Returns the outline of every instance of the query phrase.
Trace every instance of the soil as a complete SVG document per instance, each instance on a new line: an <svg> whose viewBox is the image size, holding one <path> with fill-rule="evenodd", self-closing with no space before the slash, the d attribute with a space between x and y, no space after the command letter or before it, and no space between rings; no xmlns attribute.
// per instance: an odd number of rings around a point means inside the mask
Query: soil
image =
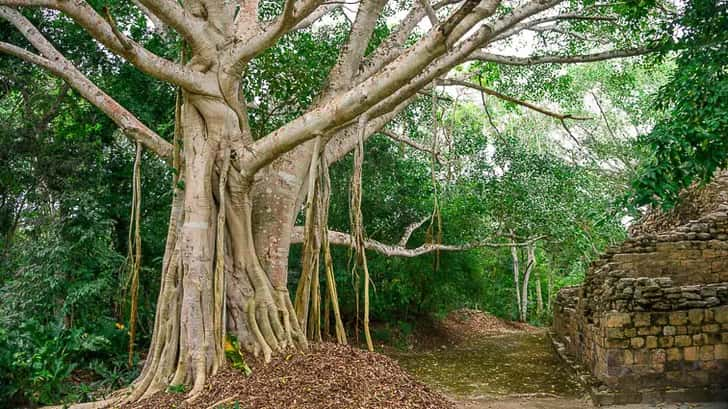
<svg viewBox="0 0 728 409"><path fill-rule="evenodd" d="M595 407L589 399L545 398L515 398L511 397L509 398L474 400L465 400L458 402L458 409L583 409ZM634 404L609 406L609 409L728 409L728 403L712 402L714 403L668 403L646 404Z"/></svg>
<svg viewBox="0 0 728 409"><path fill-rule="evenodd" d="M257 361L248 361L254 372L248 377L233 369L225 369L210 379L203 393L191 404L185 403L185 393L159 393L133 405L127 405L122 409L143 409L172 408L179 409L236 408L235 403L239 401L239 407L247 409L315 408L326 409L330 408L343 409L347 408L416 409L455 409L454 402L416 380L402 369L395 361L383 355L369 352L356 348L329 343L313 344L306 352L297 352L276 358L268 364Z"/></svg>

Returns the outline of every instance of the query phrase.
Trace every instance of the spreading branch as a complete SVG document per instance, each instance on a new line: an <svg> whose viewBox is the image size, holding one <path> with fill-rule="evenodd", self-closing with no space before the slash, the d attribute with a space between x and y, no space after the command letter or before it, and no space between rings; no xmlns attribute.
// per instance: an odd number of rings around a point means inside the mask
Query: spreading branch
<svg viewBox="0 0 728 409"><path fill-rule="evenodd" d="M417 150L428 153L435 156L438 163L443 164L444 162L441 156L441 152L434 152L431 146L427 146L408 137L394 133L393 131L385 129L378 131L382 134L395 141L401 142Z"/></svg>
<svg viewBox="0 0 728 409"><path fill-rule="evenodd" d="M48 0L0 0L0 6L21 6L46 8L58 10L72 19L98 41L113 53L122 57L142 71L155 78L178 85L193 92L211 95L216 94L217 85L213 76L206 75L156 55L115 29L112 23L94 10L86 1Z"/></svg>
<svg viewBox="0 0 728 409"><path fill-rule="evenodd" d="M556 119L562 120L566 119L579 120L587 120L592 119L589 117L576 116L571 114L563 114L551 111L547 109L526 101L520 100L501 93L492 89L483 87L477 84L453 78L447 78L438 81L438 84L442 86L461 86L471 88L481 92L498 98L527 108Z"/></svg>
<svg viewBox="0 0 728 409"><path fill-rule="evenodd" d="M468 59L473 60L509 65L527 66L552 63L563 64L584 63L637 56L646 54L655 50L648 47L638 47L636 48L612 50L589 54L575 55L548 55L524 57L509 56L491 53L480 50L473 52Z"/></svg>
<svg viewBox="0 0 728 409"><path fill-rule="evenodd" d="M4 42L0 42L0 52L8 54L42 67L64 80L82 96L112 119L129 138L139 142L162 158L167 158L171 156L172 148L171 144L147 127L132 114L88 79L69 61L52 46L30 21L17 11L8 7L0 6L0 18L5 19L18 29L23 36L42 54L40 55L33 53L23 48Z"/></svg>
<svg viewBox="0 0 728 409"><path fill-rule="evenodd" d="M533 243L546 237L544 236L538 236L523 242L501 242L479 241L456 245L426 243L415 248L407 248L401 244L393 245L386 244L372 239L365 239L364 245L367 250L374 251L383 255L393 257L415 257L437 251L465 251L480 248L525 247ZM330 243L335 245L349 247L353 246L351 234L330 230L327 235ZM303 226L296 226L293 230L291 243L301 243L303 239Z"/></svg>
<svg viewBox="0 0 728 409"><path fill-rule="evenodd" d="M431 218L431 215L427 215L422 219L411 224L406 228L398 244L402 247L406 247L409 240L414 231L415 231Z"/></svg>

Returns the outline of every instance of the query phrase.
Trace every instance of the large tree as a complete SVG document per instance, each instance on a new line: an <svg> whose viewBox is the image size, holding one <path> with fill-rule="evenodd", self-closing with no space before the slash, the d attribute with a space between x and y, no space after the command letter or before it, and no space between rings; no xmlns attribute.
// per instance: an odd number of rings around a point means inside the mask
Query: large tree
<svg viewBox="0 0 728 409"><path fill-rule="evenodd" d="M121 3L79 0L0 0L0 17L18 30L12 35L3 29L0 51L49 70L113 120L127 137L176 168L178 177L171 211L153 339L141 376L134 382L129 400L141 398L173 384L192 384L191 397L201 391L206 379L222 365L225 332L234 334L245 348L270 360L271 354L292 346L304 347L308 344L287 289L288 257L296 216L315 183L317 168L324 170L384 127L428 87L454 84L440 81L453 68L471 61L527 67L561 63L578 63L638 55L649 51L646 38L631 34L640 28L635 16L650 20L659 17L648 10L626 8L623 3L564 2L560 0L503 1L497 0L445 0L431 5L428 0L388 4L383 0L361 0L345 34L336 62L315 97L303 112L265 135L252 128L248 104L255 105L258 95L245 95L243 86L254 61L285 37L327 22L326 15L342 5L315 0L286 0L283 4L253 0L142 0ZM147 75L180 89L174 141L166 140L91 81L80 58L67 55L90 51L74 49L58 27L44 23L69 19L101 46L94 52L116 55ZM138 30L131 30L113 16L117 7L146 15L149 27L170 32L166 36L182 38L181 59L170 58L143 46ZM530 38L535 31L544 41L531 48L533 55L501 53L518 47L518 38ZM490 95L513 102L515 97L492 91Z"/></svg>

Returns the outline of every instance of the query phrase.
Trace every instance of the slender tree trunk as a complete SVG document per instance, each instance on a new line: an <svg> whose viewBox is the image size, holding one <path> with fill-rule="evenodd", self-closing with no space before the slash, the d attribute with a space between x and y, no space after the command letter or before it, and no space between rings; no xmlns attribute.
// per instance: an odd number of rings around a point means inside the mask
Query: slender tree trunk
<svg viewBox="0 0 728 409"><path fill-rule="evenodd" d="M527 245L527 264L524 275L522 286L522 293L521 298L522 306L520 310L520 321L526 322L528 315L528 287L531 273L535 264L535 245L531 243Z"/></svg>
<svg viewBox="0 0 728 409"><path fill-rule="evenodd" d="M552 296L554 284L553 283L553 273L552 269L554 265L553 262L552 262L548 269L547 286L547 298L546 307L548 311L551 311L552 305Z"/></svg>
<svg viewBox="0 0 728 409"><path fill-rule="evenodd" d="M537 307L537 312L539 316L543 314L544 308L544 303L542 291L542 288L541 273L539 272L536 277L536 285Z"/></svg>
<svg viewBox="0 0 728 409"><path fill-rule="evenodd" d="M518 317L521 321L522 313L522 307L520 290L519 281L520 281L519 276L520 276L519 265L518 250L515 245L510 247L511 252L512 262L514 281L514 285L516 297L516 301L518 312Z"/></svg>

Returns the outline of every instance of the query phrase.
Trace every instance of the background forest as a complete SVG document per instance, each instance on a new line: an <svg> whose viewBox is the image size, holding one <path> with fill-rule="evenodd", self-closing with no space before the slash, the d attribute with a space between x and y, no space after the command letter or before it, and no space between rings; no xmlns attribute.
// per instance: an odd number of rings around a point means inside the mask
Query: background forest
<svg viewBox="0 0 728 409"><path fill-rule="evenodd" d="M695 0L683 5L672 24L681 26L681 37L654 46L660 51L649 56L570 66L546 64L528 70L476 62L460 68L456 76L483 87L479 89L444 86L428 90L389 127L391 135L379 134L366 144L363 169L363 217L368 239L395 244L409 225L424 220L409 240L409 248L432 242L455 245L482 242L497 243L464 251L438 251L415 257L388 257L370 251L369 266L373 288L371 310L375 343L395 343L420 324L462 307L482 309L503 318L549 325L551 299L562 286L580 283L591 260L607 246L626 238L626 227L649 203L670 207L681 189L696 180L707 181L716 169L724 166L727 157L728 46L725 1ZM89 399L94 391L116 389L135 378L152 329L171 200L172 167L150 156L142 159L141 215L142 266L135 364L128 366L130 204L135 150L111 121L57 79L38 68L4 56L0 58L0 298L0 401L40 404ZM338 16L339 24L289 35L253 62L244 85L263 97L251 102L252 129L262 136L301 113L336 60L335 51L343 40L345 18ZM152 80L110 54L86 53L96 57L77 62L90 77L146 123L158 124L157 133L170 140L174 127L175 89ZM347 157L331 168L330 228L349 232L349 192L353 160ZM355 339L356 309L349 248L335 247L333 257L343 318L351 339ZM145 19L132 9L115 8L148 49L174 59L180 44L163 32L149 31ZM96 46L67 20L36 17L41 27L81 51ZM549 114L496 98L483 89L517 96ZM293 245L290 271L301 271L301 244ZM517 291L513 271L531 274L525 291ZM508 242L532 240L534 247L508 247ZM0 38L17 36L8 26L0 25ZM294 273L288 287L294 294L298 277ZM384 20L378 29L382 38L389 30Z"/></svg>

